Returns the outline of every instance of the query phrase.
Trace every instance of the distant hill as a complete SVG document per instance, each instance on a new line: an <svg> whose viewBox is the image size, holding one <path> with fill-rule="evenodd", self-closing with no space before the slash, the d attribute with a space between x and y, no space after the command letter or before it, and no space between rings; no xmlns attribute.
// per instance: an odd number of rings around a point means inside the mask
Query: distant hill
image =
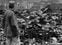
<svg viewBox="0 0 62 45"><path fill-rule="evenodd" d="M51 10L52 10L52 13L62 13L62 4L49 4L51 5L47 5L46 7ZM45 11L48 13L48 10Z"/></svg>

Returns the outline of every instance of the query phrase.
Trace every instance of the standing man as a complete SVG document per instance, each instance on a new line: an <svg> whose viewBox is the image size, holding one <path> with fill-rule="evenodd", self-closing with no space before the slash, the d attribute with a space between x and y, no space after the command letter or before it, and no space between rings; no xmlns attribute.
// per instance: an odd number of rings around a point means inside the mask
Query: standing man
<svg viewBox="0 0 62 45"><path fill-rule="evenodd" d="M13 11L10 10L5 10L5 9L4 7L1 8L0 6L0 10L4 10L6 11L4 11L4 16L3 20L4 26L3 24L5 34L7 39L6 40L6 45L20 45L17 43L19 43L18 39L18 35L19 31L18 25L17 22L18 24L16 16ZM0 12L1 12L2 11L0 11Z"/></svg>
<svg viewBox="0 0 62 45"><path fill-rule="evenodd" d="M13 45L16 43L17 45L16 41L17 42L18 37L18 33L19 29L18 28L17 19L13 12L10 10L8 10L5 12L6 16L5 27L7 39L9 44L8 45L10 44Z"/></svg>

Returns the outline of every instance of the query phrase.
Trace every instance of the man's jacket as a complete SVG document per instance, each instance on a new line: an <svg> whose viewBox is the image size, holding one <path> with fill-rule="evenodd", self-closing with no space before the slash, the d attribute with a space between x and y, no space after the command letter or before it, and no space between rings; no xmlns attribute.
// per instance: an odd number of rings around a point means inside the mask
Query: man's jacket
<svg viewBox="0 0 62 45"><path fill-rule="evenodd" d="M4 27L5 33L8 38L13 37L14 37L18 36L18 28L17 19L15 15L12 11L8 10L5 12L5 26Z"/></svg>

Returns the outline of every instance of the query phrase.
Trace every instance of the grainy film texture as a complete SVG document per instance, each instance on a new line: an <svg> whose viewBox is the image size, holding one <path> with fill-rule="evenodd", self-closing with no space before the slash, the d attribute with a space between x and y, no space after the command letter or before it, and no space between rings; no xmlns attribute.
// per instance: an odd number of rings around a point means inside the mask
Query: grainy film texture
<svg viewBox="0 0 62 45"><path fill-rule="evenodd" d="M62 45L62 0L0 0L0 45Z"/></svg>

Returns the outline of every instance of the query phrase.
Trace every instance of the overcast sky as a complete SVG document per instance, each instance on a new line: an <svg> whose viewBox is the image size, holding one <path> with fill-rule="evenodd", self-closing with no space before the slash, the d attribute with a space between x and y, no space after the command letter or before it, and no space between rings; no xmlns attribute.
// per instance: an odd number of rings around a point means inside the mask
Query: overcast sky
<svg viewBox="0 0 62 45"><path fill-rule="evenodd" d="M62 0L59 0L59 3L62 3Z"/></svg>
<svg viewBox="0 0 62 45"><path fill-rule="evenodd" d="M58 3L62 3L62 0L15 0L13 1L20 2L24 1L33 2L38 2L42 1L40 2L44 1L49 2L49 1L56 2L58 1ZM0 0L0 3L5 2L11 1L9 0Z"/></svg>
<svg viewBox="0 0 62 45"><path fill-rule="evenodd" d="M62 0L28 0L30 2L35 2L46 1L51 1L54 2L52 1L57 2L58 1L58 3L62 3Z"/></svg>

